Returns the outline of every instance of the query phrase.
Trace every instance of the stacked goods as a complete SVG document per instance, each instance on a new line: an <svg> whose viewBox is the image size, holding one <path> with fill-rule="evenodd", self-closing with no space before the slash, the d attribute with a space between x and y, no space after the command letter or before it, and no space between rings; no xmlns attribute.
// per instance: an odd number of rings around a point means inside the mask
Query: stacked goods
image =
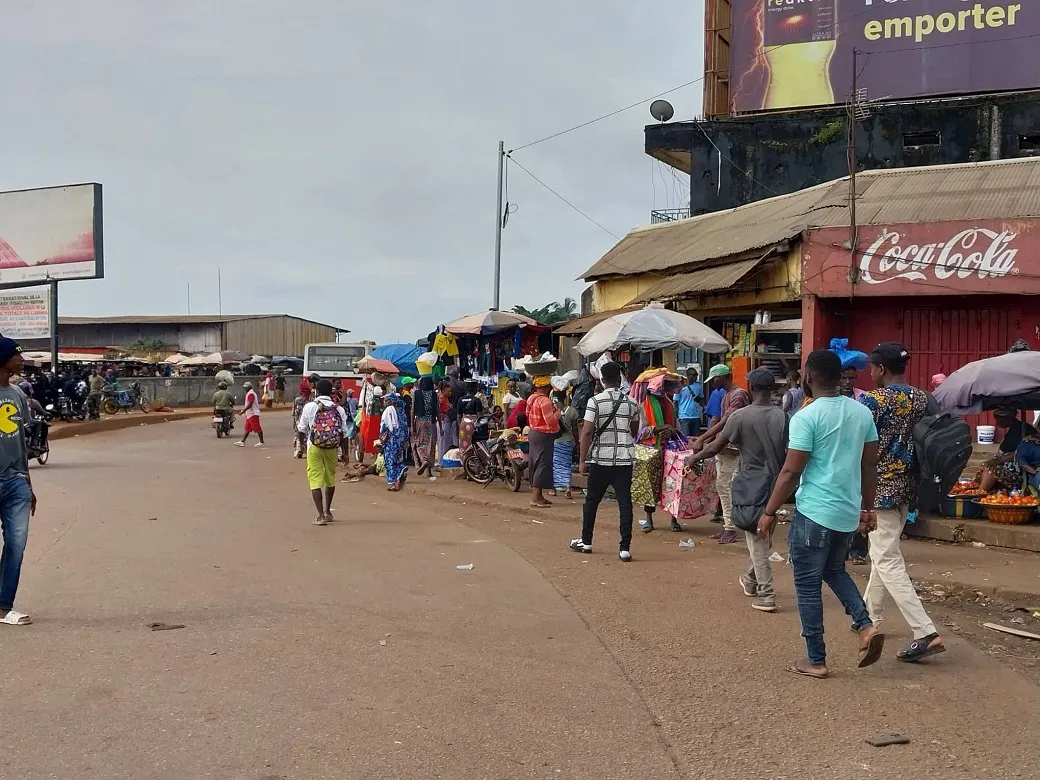
<svg viewBox="0 0 1040 780"><path fill-rule="evenodd" d="M986 495L976 480L961 480L955 484L946 498L940 501L939 512L942 516L951 518L980 519L985 517L985 510L973 500Z"/></svg>

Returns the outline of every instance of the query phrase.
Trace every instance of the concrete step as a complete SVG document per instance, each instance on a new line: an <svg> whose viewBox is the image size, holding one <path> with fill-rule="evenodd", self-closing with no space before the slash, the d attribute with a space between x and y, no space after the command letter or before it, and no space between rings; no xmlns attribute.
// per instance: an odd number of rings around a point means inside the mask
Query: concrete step
<svg viewBox="0 0 1040 780"><path fill-rule="evenodd" d="M1033 523L1022 525L1006 525L994 523L984 519L946 518L932 514L920 516L915 524L906 526L907 536L951 542L980 542L989 546L1008 548L1040 553L1040 525Z"/></svg>

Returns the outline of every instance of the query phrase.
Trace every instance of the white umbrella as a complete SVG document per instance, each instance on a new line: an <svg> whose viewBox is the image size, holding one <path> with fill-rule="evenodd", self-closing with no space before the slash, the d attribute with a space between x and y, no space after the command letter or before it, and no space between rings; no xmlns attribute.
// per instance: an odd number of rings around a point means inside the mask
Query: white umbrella
<svg viewBox="0 0 1040 780"><path fill-rule="evenodd" d="M699 349L711 353L727 352L732 347L725 338L695 318L652 304L643 309L617 314L595 325L579 342L577 349L581 354L586 356L613 350L625 346L638 351L651 351L661 349Z"/></svg>

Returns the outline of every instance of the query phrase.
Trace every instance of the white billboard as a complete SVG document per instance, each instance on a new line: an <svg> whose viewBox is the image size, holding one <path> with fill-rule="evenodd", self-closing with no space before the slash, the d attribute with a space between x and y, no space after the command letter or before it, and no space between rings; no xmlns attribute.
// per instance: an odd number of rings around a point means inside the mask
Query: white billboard
<svg viewBox="0 0 1040 780"><path fill-rule="evenodd" d="M101 184L90 183L74 185L17 191L0 192L0 286L59 280L102 278L103 273Z"/></svg>
<svg viewBox="0 0 1040 780"><path fill-rule="evenodd" d="M49 313L50 293L49 288L27 288L0 292L0 335L17 340L50 338L50 326Z"/></svg>

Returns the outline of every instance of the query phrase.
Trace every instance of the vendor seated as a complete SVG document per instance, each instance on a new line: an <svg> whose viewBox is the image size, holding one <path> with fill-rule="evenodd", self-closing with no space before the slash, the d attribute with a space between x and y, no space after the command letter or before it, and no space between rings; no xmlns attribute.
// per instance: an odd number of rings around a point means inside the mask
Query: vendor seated
<svg viewBox="0 0 1040 780"><path fill-rule="evenodd" d="M1005 407L998 407L994 412L995 426L1004 432L997 455L983 463L980 488L988 493L998 489L1012 490L1022 487L1022 470L1016 459L1016 452L1023 439L1024 431L1024 423L1018 419L1015 410Z"/></svg>

